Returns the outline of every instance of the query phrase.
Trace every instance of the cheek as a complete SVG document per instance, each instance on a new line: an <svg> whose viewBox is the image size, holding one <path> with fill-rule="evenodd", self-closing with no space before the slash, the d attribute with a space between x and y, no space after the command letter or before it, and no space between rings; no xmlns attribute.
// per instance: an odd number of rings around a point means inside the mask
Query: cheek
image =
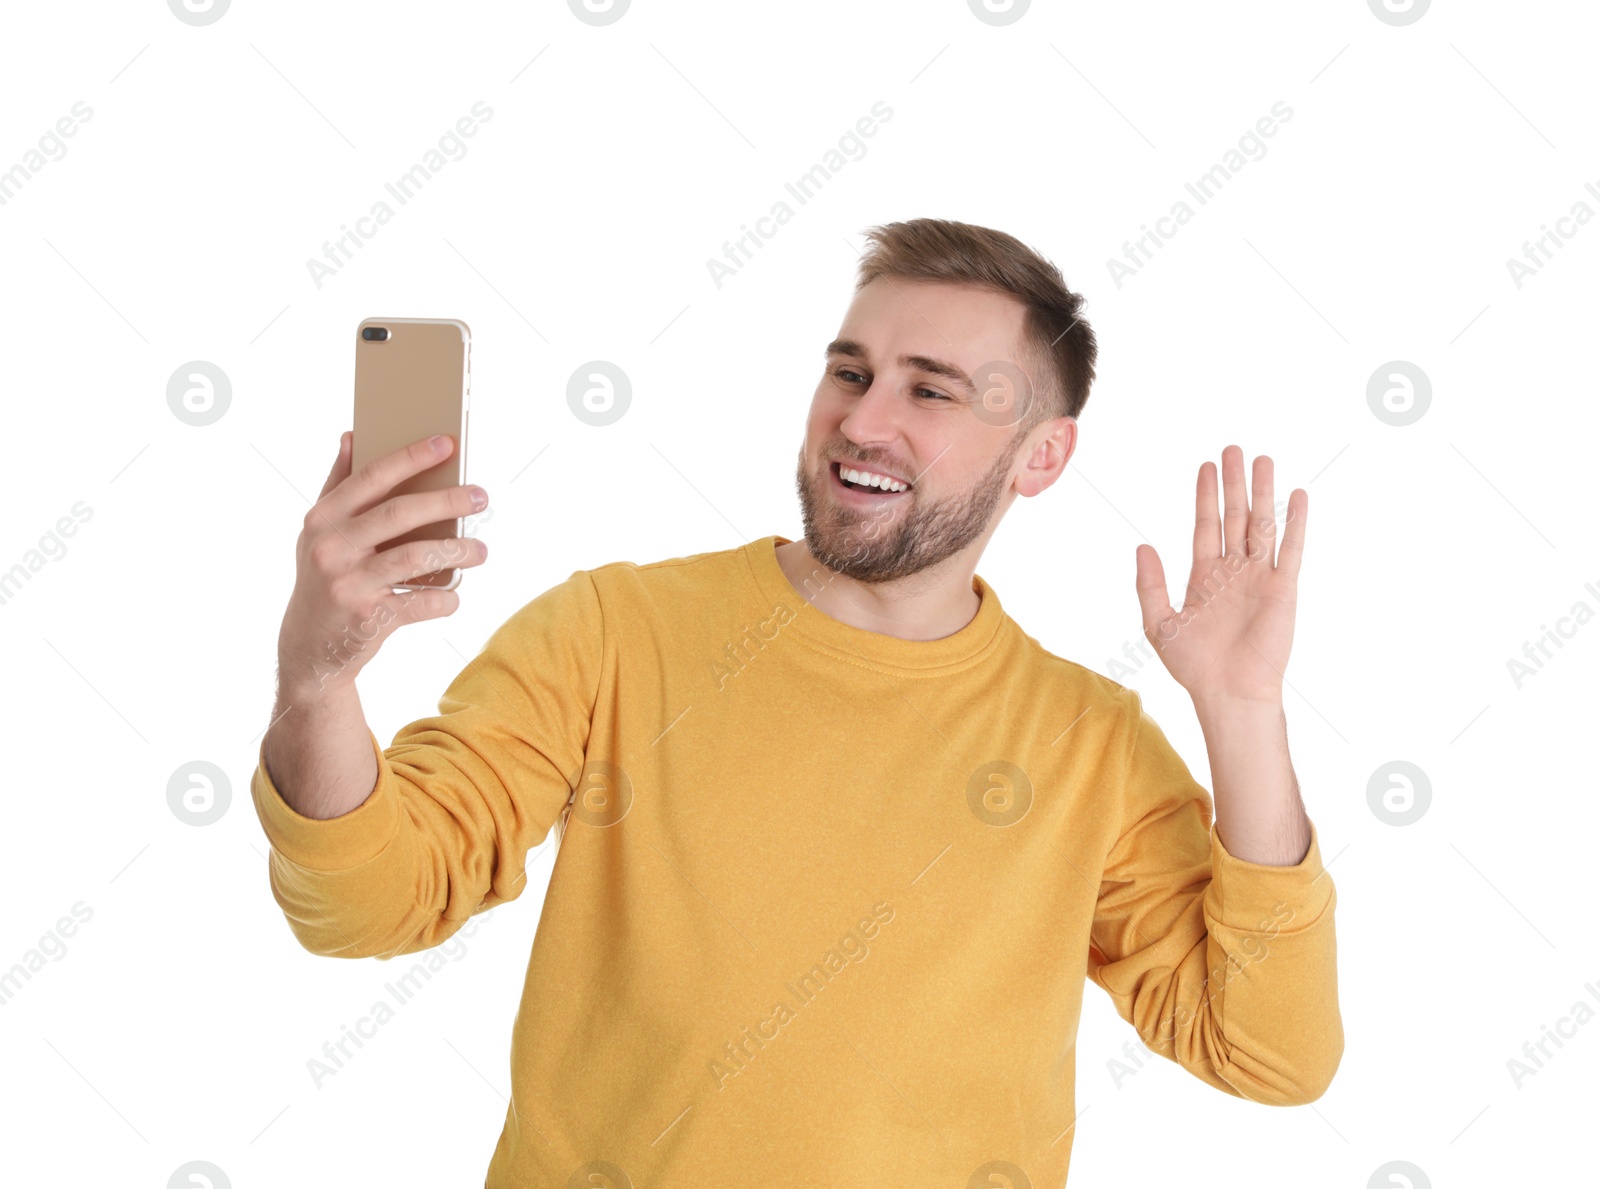
<svg viewBox="0 0 1600 1189"><path fill-rule="evenodd" d="M843 404L836 395L823 388L816 394L808 414L806 428L811 444L821 446L840 437L840 427L845 415Z"/></svg>
<svg viewBox="0 0 1600 1189"><path fill-rule="evenodd" d="M849 393L835 381L825 377L819 384L814 393L812 412L814 416L838 417L842 418L844 405Z"/></svg>

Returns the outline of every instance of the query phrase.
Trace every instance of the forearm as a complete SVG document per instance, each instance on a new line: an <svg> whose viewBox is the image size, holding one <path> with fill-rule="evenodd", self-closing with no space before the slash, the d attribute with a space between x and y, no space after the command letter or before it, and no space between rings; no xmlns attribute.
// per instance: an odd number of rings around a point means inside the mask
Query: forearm
<svg viewBox="0 0 1600 1189"><path fill-rule="evenodd" d="M296 689L280 685L271 724L263 740L262 758L271 780L286 803L302 816L318 819L336 818L362 805L373 790L379 778L370 734L354 684L329 692Z"/></svg>
<svg viewBox="0 0 1600 1189"><path fill-rule="evenodd" d="M347 958L391 956L423 943L431 930L453 928L420 893L428 859L419 852L415 835L405 828L397 794L380 795L379 748L365 722L354 686L332 691L281 686L274 719L261 744L261 760L251 782L252 800L272 847L268 868L272 892L295 937L309 953Z"/></svg>
<svg viewBox="0 0 1600 1189"><path fill-rule="evenodd" d="M1205 789L1147 714L1135 733L1126 779L1129 827L1108 854L1097 899L1091 977L1110 993L1120 1015L1137 1028L1145 1043L1209 1084L1260 1102L1287 1105L1311 1101L1327 1087L1343 1053L1335 958L1333 881L1326 876L1312 823L1305 819L1288 756L1281 702L1195 705L1210 752L1216 812L1207 814ZM1304 841L1274 839L1274 830L1286 834L1285 819L1305 825Z"/></svg>
<svg viewBox="0 0 1600 1189"><path fill-rule="evenodd" d="M1229 854L1248 862L1274 866L1295 866L1304 859L1310 847L1311 829L1289 756L1285 716L1281 703L1196 700L1195 707L1207 746L1213 785L1216 833Z"/></svg>

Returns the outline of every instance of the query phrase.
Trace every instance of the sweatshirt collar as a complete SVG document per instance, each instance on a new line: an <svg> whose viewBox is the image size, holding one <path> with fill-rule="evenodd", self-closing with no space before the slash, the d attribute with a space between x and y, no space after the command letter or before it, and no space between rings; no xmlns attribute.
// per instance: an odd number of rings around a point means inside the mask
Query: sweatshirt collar
<svg viewBox="0 0 1600 1189"><path fill-rule="evenodd" d="M791 540L777 534L760 537L742 547L753 579L769 606L787 605L793 616L781 631L794 632L818 649L854 665L908 675L933 676L977 663L997 646L1006 617L996 593L982 577L974 573L972 588L980 597L979 608L971 621L950 636L928 641L908 640L852 626L827 615L791 583L776 557L776 547ZM819 570L819 581L826 581L829 571Z"/></svg>

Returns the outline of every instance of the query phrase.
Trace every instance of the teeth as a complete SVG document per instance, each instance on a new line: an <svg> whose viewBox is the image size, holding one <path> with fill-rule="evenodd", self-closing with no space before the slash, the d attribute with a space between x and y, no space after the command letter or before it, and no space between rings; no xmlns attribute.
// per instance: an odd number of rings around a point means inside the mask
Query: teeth
<svg viewBox="0 0 1600 1189"><path fill-rule="evenodd" d="M877 475L869 472L857 471L840 465L840 473L843 478L858 484L876 487L888 492L900 492L908 489L908 485L884 476Z"/></svg>

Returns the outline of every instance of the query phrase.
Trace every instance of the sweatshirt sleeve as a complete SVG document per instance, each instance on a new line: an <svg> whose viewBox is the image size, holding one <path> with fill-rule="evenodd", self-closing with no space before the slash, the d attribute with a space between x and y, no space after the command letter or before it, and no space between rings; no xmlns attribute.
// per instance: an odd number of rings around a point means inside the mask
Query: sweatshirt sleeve
<svg viewBox="0 0 1600 1189"><path fill-rule="evenodd" d="M597 692L604 644L602 609L589 573L579 572L529 602L500 626L439 698L438 713L403 726L386 750L368 730L377 761L377 783L362 805L334 819L311 819L286 804L269 775L260 750L251 783L252 799L269 843L269 886L295 937L311 954L386 959L438 946L480 911L517 898L526 885L524 860L562 815L583 766Z"/></svg>
<svg viewBox="0 0 1600 1189"><path fill-rule="evenodd" d="M1331 1082L1343 1053L1343 1032L1337 997L1333 881L1323 868L1314 822L1309 851L1296 866L1257 865L1228 854L1215 831L1212 796L1192 775L1134 692L1132 696L1121 834L1109 852L1098 895L1089 966L1090 977L1108 993L1120 1017L1132 1024L1148 1047L1217 1089L1258 1103L1299 1106L1319 1098Z"/></svg>

